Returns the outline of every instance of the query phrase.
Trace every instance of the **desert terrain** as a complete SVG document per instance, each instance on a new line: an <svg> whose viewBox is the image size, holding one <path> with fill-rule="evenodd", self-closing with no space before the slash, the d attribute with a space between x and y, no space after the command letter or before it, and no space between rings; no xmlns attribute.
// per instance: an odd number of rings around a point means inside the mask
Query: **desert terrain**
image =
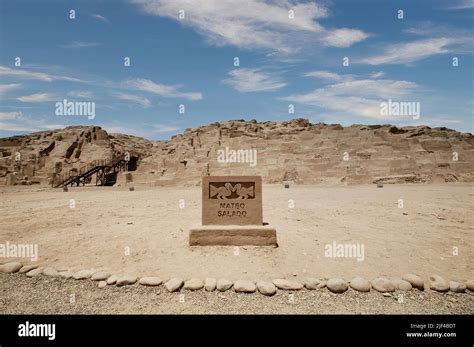
<svg viewBox="0 0 474 347"><path fill-rule="evenodd" d="M432 128L424 126L398 128L390 125L354 125L346 128L336 124L312 124L303 118L284 122L228 121L190 129L165 141L153 141L122 134L109 134L99 127L76 126L0 139L0 175L4 181L0 188L0 244L38 245L38 259L0 257L0 264L16 261L46 269L48 273L29 278L23 274L1 274L0 312L11 313L474 313L472 290L464 293L425 290L360 293L352 289L341 295L332 293L323 286L317 290L278 290L275 296L249 295L233 292L179 290L171 293L161 285L147 288L134 282L137 278L158 277L164 282L175 279L227 279L234 283L238 280L271 282L279 278L305 283L310 279L324 280L338 278L350 281L358 275L372 282L375 278L398 279L407 273L418 274L430 288L430 276L438 275L449 281L464 283L474 279L472 260L473 232L473 135L444 128ZM202 176L259 175L263 182L263 221L276 229L278 247L240 246L188 246L189 230L202 222ZM78 175L82 168L98 161L125 156L130 158L117 172L112 172L108 186L98 186L94 176L85 177L85 186L69 186L68 191L50 186L60 178ZM134 278L133 284L122 287L59 277L58 272L72 275L83 270ZM218 153L223 149L256 151L254 166L246 162L219 162ZM355 247L359 253L337 253L337 247ZM82 298L72 307L65 297L72 293Z"/></svg>
<svg viewBox="0 0 474 347"><path fill-rule="evenodd" d="M59 270L93 269L135 274L139 276L158 275L164 279L178 276L184 278L227 277L233 279L258 279L315 277L320 278L340 276L349 280L356 275L372 278L379 276L398 277L407 272L414 272L423 277L438 274L450 280L467 280L474 277L472 261L473 190L470 184L445 184L441 185L386 185L379 189L374 185L339 187L302 186L294 185L286 189L279 185L263 185L264 221L276 227L279 247L239 247L237 256L234 247L188 247L188 229L201 223L201 187L180 188L135 186L135 191L129 191L128 187L88 187L70 188L68 193L58 189L31 187L4 187L1 191L0 242L38 244L39 258L35 265L54 267ZM334 243L364 244L364 259L351 258L325 257L325 245ZM398 199L403 199L404 207L399 209ZM75 208L70 207L70 199L75 200ZM289 209L289 200L293 200L294 207ZM457 255L453 255L453 247L458 247ZM179 203L184 199L184 209ZM15 259L3 258L3 262Z"/></svg>

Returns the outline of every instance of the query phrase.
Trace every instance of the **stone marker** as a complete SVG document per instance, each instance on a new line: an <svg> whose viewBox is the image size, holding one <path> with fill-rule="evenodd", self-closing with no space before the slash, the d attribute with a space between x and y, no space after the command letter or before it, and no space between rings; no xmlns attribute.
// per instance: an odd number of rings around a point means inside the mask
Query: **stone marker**
<svg viewBox="0 0 474 347"><path fill-rule="evenodd" d="M260 176L204 176L202 183L202 226L190 229L189 240L190 246L220 245L242 246L246 245L267 246L277 246L276 232L275 228L263 224L262 197L262 181Z"/></svg>

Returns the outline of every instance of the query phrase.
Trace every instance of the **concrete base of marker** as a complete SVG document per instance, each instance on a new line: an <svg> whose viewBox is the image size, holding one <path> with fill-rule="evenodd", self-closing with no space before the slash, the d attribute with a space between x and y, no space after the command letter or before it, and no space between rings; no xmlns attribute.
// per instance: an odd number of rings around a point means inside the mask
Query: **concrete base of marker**
<svg viewBox="0 0 474 347"><path fill-rule="evenodd" d="M250 225L206 225L192 228L189 233L189 246L209 246L213 245L232 246L270 246L277 247L276 228L266 225L262 226Z"/></svg>

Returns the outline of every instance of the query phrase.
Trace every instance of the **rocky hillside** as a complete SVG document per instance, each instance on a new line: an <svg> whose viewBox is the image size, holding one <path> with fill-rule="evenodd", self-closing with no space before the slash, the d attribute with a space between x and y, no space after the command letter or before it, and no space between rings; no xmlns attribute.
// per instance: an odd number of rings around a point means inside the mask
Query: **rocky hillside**
<svg viewBox="0 0 474 347"><path fill-rule="evenodd" d="M122 174L119 183L123 180L159 185L198 185L203 175L261 175L265 183L277 183L287 180L303 184L361 184L378 182L395 183L452 182L459 181L474 182L474 135L443 128L431 128L424 126L398 128L390 125L354 125L346 128L339 125L313 124L303 118L286 122L263 122L238 120L212 124L189 130L166 141L150 141L129 135L109 134L99 127L68 127L59 131L40 132L27 135L0 139L0 175L6 184L46 183L54 174L77 168L95 159L110 159L115 155L127 151L138 159L136 172ZM238 158L227 155L234 150L247 154L246 150L256 150L256 162L246 161L249 157L240 157L245 162L228 162ZM227 149L226 162L219 160L222 151ZM19 151L21 160L14 159Z"/></svg>
<svg viewBox="0 0 474 347"><path fill-rule="evenodd" d="M119 134L111 135L99 127L71 126L60 130L37 132L30 134L0 139L0 181L8 185L25 184L47 184L54 175L77 169L94 160L101 159L111 159L116 155L127 151L139 157L151 155L149 149L153 147L152 142L132 136Z"/></svg>

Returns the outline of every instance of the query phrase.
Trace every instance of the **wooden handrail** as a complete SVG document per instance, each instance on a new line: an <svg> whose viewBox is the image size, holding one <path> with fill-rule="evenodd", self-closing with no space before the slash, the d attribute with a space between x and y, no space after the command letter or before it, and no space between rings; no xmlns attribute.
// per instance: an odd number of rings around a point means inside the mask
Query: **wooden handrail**
<svg viewBox="0 0 474 347"><path fill-rule="evenodd" d="M76 171L72 169L65 173L53 176L52 185L57 187L63 184L72 178L78 177L83 175L92 170L98 167L113 167L125 159L123 153L111 159L101 159L95 160L81 167Z"/></svg>

